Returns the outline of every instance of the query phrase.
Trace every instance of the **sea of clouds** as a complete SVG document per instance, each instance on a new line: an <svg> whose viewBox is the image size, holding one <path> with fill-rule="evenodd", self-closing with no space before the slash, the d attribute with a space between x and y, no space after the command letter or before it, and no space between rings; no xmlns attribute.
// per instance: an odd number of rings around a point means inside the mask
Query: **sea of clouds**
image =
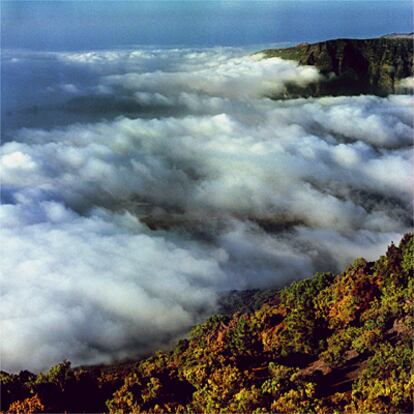
<svg viewBox="0 0 414 414"><path fill-rule="evenodd" d="M1 369L15 371L21 369L41 370L67 357L75 364L98 363L142 355L166 344L216 310L217 294L230 289L277 287L319 271L338 271L360 255L373 260L412 226L413 96L396 95L385 98L370 96L271 100L270 96L284 97L288 83L304 86L321 78L316 69L276 58L264 60L238 49L147 49L60 53L5 51L3 59L4 70L18 77L23 99L12 102L3 121L14 127L6 129L1 149L2 203L0 208L1 278Z"/></svg>

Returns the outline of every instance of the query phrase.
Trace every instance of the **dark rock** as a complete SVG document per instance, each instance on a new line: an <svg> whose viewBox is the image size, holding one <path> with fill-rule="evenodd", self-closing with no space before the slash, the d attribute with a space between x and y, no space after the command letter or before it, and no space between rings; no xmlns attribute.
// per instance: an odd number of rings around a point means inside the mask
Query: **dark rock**
<svg viewBox="0 0 414 414"><path fill-rule="evenodd" d="M288 96L307 96L372 94L383 96L393 93L400 92L399 85L399 80L413 76L413 35L408 35L393 35L372 39L342 39L332 40L311 44L301 44L297 46L283 49L271 49L262 51L266 58L279 57L286 59L295 60L302 65L311 65L316 66L325 78L321 81L303 88L293 85L288 86Z"/></svg>

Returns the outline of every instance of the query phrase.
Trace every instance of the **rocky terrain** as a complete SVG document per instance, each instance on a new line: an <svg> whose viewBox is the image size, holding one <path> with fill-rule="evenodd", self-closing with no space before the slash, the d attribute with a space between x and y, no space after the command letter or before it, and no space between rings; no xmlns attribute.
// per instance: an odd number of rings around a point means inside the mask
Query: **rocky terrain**
<svg viewBox="0 0 414 414"><path fill-rule="evenodd" d="M324 77L320 82L311 85L303 89L293 86L288 90L288 95L307 95L316 96L331 95L336 96L345 95L372 94L383 96L398 92L408 92L401 81L413 75L413 34L394 34L374 39L337 39L312 44L304 43L293 47L281 49L269 49L261 52L266 58L277 57L296 61L303 65L315 65Z"/></svg>

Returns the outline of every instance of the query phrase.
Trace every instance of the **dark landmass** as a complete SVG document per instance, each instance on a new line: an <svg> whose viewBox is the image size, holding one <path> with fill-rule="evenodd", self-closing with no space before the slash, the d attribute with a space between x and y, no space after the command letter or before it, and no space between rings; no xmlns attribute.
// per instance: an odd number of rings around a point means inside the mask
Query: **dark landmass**
<svg viewBox="0 0 414 414"><path fill-rule="evenodd" d="M277 57L296 61L303 65L312 65L317 67L324 76L324 80L310 85L306 88L302 88L292 85L288 88L288 96L319 96L330 95L334 96L347 95L370 94L382 96L398 92L409 92L399 85L402 79L413 76L413 34L391 34L380 38L360 40L356 39L342 39L330 40L313 44L304 43L293 47L281 49L270 49L262 51L266 58Z"/></svg>
<svg viewBox="0 0 414 414"><path fill-rule="evenodd" d="M319 273L310 278L298 281L279 291L247 291L228 295L229 306L225 314L216 315L196 327L169 352L159 352L140 361L101 366L71 368L69 362L65 361L38 375L23 371L18 374L0 373L2 412L24 413L47 412L177 413L195 412L200 413L305 413L330 414L334 412L354 413L371 412L403 413L411 412L413 404L412 345L414 283L414 236L407 233L398 247L392 244L384 255L374 262L358 259L341 274ZM229 316L230 309L238 310Z"/></svg>

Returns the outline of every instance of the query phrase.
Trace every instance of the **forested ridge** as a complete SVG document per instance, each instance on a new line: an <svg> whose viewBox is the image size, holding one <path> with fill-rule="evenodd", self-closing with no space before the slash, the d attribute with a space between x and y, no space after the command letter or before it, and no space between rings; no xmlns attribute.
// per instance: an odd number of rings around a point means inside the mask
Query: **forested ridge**
<svg viewBox="0 0 414 414"><path fill-rule="evenodd" d="M255 301L260 300L261 306L248 306L232 314L217 315L194 327L186 339L180 340L171 352L159 352L141 361L103 366L71 368L70 363L65 361L38 375L23 371L18 374L1 373L1 405L3 412L27 413L40 412L62 412L163 413L176 412L217 413L221 412L248 413L365 413L412 413L414 378L412 368L413 280L413 234L406 234L398 246L391 244L386 253L373 263L359 258L341 274L318 273L311 278L300 280L281 290L268 295L252 295Z"/></svg>

